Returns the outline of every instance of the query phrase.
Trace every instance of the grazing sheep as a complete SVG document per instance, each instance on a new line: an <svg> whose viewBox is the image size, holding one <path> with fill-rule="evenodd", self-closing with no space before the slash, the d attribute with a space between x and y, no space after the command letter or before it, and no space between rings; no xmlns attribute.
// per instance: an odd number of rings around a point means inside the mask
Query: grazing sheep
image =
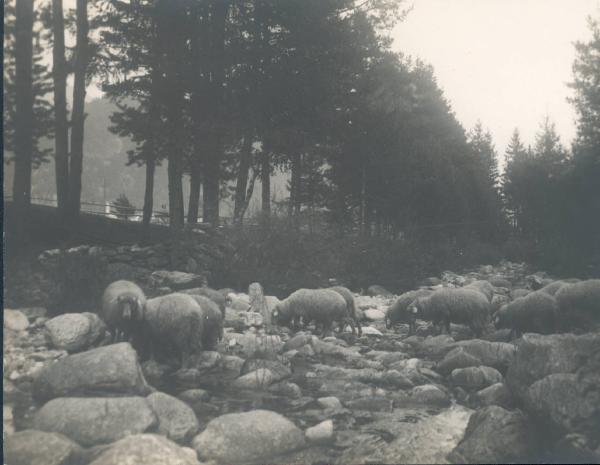
<svg viewBox="0 0 600 465"><path fill-rule="evenodd" d="M225 318L226 298L221 292L211 288L207 287L201 287L185 290L179 292L189 295L199 295L204 296L216 303L218 307L222 314L222 317Z"/></svg>
<svg viewBox="0 0 600 465"><path fill-rule="evenodd" d="M362 336L362 328L359 320L360 320L358 311L356 307L354 296L351 291L347 288L342 286L334 286L329 288L329 289L338 293L343 297L346 302L348 314L349 314L351 319L353 320L358 332L358 336Z"/></svg>
<svg viewBox="0 0 600 465"><path fill-rule="evenodd" d="M496 275L498 276L494 276L490 277L488 281L495 287L506 288L511 288L512 286L509 280L504 277L500 275Z"/></svg>
<svg viewBox="0 0 600 465"><path fill-rule="evenodd" d="M600 279L592 279L573 283L567 283L558 290L555 296L559 306L561 323L564 325L565 329L590 329L600 322Z"/></svg>
<svg viewBox="0 0 600 465"><path fill-rule="evenodd" d="M430 295L433 292L425 288L416 290L409 291L399 296L393 304L387 309L385 320L386 324L386 328L391 329L396 323L405 323L409 324L409 334L413 334L416 330L416 317L413 317L414 313L409 313L408 308L416 299Z"/></svg>
<svg viewBox="0 0 600 465"><path fill-rule="evenodd" d="M513 300L519 298L524 297L530 293L533 292L529 289L519 288L512 291L511 292L511 296Z"/></svg>
<svg viewBox="0 0 600 465"><path fill-rule="evenodd" d="M174 293L152 299L147 301L144 325L146 338L149 343L150 357L168 354L170 350L180 357L182 367L186 368L190 366L191 357L202 350L202 336L204 332L204 311L192 296L181 293Z"/></svg>
<svg viewBox="0 0 600 465"><path fill-rule="evenodd" d="M494 286L489 282L485 280L476 280L463 287L465 289L473 289L478 291L482 293L487 298L488 302L491 302L494 295Z"/></svg>
<svg viewBox="0 0 600 465"><path fill-rule="evenodd" d="M214 350L217 344L223 337L223 317L216 303L205 296L199 295L191 295L201 308L204 320L203 322L202 345L205 350Z"/></svg>
<svg viewBox="0 0 600 465"><path fill-rule="evenodd" d="M497 329L502 329L506 328L511 329L511 336L519 337L526 332L531 332L543 334L550 334L556 331L558 312L558 306L556 300L551 296L541 290L530 293L507 304L502 306L494 316L494 324Z"/></svg>
<svg viewBox="0 0 600 465"><path fill-rule="evenodd" d="M103 294L101 316L110 331L112 338L112 342L127 341L137 332L139 332L141 323L144 317L146 301L145 295L139 286L132 282L124 280L120 280L112 283L106 288Z"/></svg>
<svg viewBox="0 0 600 465"><path fill-rule="evenodd" d="M293 293L287 298L275 306L273 313L273 318L275 323L288 326L291 324L297 330L301 318L305 325L312 321L322 324L322 335L325 335L331 328L333 321L341 322L341 330L348 323L354 331L354 323L349 315L346 302L342 296L337 292L326 289L299 289Z"/></svg>
<svg viewBox="0 0 600 465"><path fill-rule="evenodd" d="M409 306L408 311L415 314L416 318L432 321L435 326L442 324L450 334L450 323L464 324L468 326L477 337L481 335L489 319L490 309L490 304L482 293L473 289L455 288L442 288L428 296L419 298Z"/></svg>
<svg viewBox="0 0 600 465"><path fill-rule="evenodd" d="M558 281L554 281L540 289L540 291L547 293L548 295L555 296L559 289L566 284L565 281L559 280Z"/></svg>

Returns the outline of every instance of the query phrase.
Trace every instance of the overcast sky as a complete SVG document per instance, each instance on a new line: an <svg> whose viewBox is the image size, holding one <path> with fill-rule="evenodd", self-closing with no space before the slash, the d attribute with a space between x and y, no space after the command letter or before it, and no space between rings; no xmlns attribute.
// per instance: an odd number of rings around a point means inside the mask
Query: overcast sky
<svg viewBox="0 0 600 465"><path fill-rule="evenodd" d="M459 120L467 130L472 128L478 119L491 131L498 151L502 155L514 128L518 127L525 142L532 144L542 118L547 114L554 121L563 143L569 145L575 133L575 114L573 108L567 101L570 91L566 84L572 80L571 67L575 56L573 42L591 38L585 17L591 14L597 15L600 10L600 0L405 0L406 4L415 6L403 23L398 24L394 31L394 49L419 58L433 65L438 82L452 106Z"/></svg>

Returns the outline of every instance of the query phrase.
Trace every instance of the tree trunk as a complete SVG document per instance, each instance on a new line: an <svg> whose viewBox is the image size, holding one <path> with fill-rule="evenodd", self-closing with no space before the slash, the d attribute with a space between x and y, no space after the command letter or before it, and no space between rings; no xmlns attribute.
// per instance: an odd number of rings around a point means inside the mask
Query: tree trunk
<svg viewBox="0 0 600 465"><path fill-rule="evenodd" d="M292 154L291 161L291 171L290 194L288 212L288 216L292 217L300 212L300 195L301 173L301 155L299 151Z"/></svg>
<svg viewBox="0 0 600 465"><path fill-rule="evenodd" d="M234 224L240 224L241 220L243 207L246 200L246 193L251 162L252 139L249 137L245 137L242 149L240 152L240 156L238 173L236 186L234 212L234 219L233 217Z"/></svg>
<svg viewBox="0 0 600 465"><path fill-rule="evenodd" d="M239 221L241 225L242 224L244 216L248 208L254 189L255 182L259 174L258 170L254 170L253 176L251 178L246 191L245 199L241 208Z"/></svg>
<svg viewBox="0 0 600 465"><path fill-rule="evenodd" d="M55 152L55 170L58 211L60 218L66 218L69 195L69 188L68 131L66 101L66 91L67 69L65 54L64 21L63 4L62 0L52 0L53 43L53 73L54 95L54 104Z"/></svg>
<svg viewBox="0 0 600 465"><path fill-rule="evenodd" d="M32 74L33 56L33 0L17 0L16 4L15 41L16 62L15 77L16 86L15 147L15 160L13 194L15 216L16 238L20 238L29 213L31 201L31 182L34 114L33 109L33 78Z"/></svg>
<svg viewBox="0 0 600 465"><path fill-rule="evenodd" d="M367 230L366 220L366 166L363 166L361 177L361 187L360 210L360 231L362 235L365 235Z"/></svg>
<svg viewBox="0 0 600 465"><path fill-rule="evenodd" d="M271 195L270 172L270 158L268 150L264 150L261 157L261 179L262 187L261 185L262 203L261 208L262 214L264 218L269 218L271 213Z"/></svg>
<svg viewBox="0 0 600 465"><path fill-rule="evenodd" d="M72 222L78 221L80 211L82 167L83 159L84 124L85 116L84 112L86 89L86 75L88 64L88 33L87 0L77 0L76 7L76 21L77 27L74 70L73 105L72 116L71 145L69 176L69 217Z"/></svg>
<svg viewBox="0 0 600 465"><path fill-rule="evenodd" d="M155 159L151 157L146 160L146 168L145 191L144 197L143 216L143 225L145 230L148 230L151 221L153 209L153 191L154 187L155 165Z"/></svg>
<svg viewBox="0 0 600 465"><path fill-rule="evenodd" d="M196 224L198 221L199 206L201 186L201 171L200 162L197 160L193 160L191 165L190 182L190 190L188 208L188 224Z"/></svg>
<svg viewBox="0 0 600 465"><path fill-rule="evenodd" d="M211 31L210 40L212 79L211 83L210 100L212 130L210 136L209 150L206 155L204 169L205 173L203 189L204 202L203 207L203 220L215 226L219 224L219 211L221 162L224 150L224 144L222 132L223 118L223 103L224 93L223 84L225 77L225 26L230 2L226 0L212 0L211 5L211 22L210 27Z"/></svg>

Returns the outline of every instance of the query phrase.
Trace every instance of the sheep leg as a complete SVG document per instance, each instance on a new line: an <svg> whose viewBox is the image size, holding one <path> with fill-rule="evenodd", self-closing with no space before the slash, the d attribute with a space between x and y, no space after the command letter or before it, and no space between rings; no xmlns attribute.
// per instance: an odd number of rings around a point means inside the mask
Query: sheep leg
<svg viewBox="0 0 600 465"><path fill-rule="evenodd" d="M362 327L358 319L354 319L354 323L356 324L356 327L358 331L358 336L361 337L362 335Z"/></svg>

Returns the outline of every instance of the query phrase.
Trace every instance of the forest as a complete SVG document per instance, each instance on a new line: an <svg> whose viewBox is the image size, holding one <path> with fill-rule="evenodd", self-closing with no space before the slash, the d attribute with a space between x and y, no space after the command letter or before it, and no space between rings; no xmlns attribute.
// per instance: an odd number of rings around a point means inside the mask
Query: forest
<svg viewBox="0 0 600 465"><path fill-rule="evenodd" d="M525 145L517 128L504 154L497 153L492 136L483 123L465 129L457 119L429 64L391 50L390 29L410 12L409 4L392 0L251 0L77 0L71 9L60 0L13 0L4 3L4 170L12 172L12 196L16 221L4 226L23 238L37 178L54 187L58 213L70 230L76 230L87 188L101 189L93 167L111 163L114 174L133 167L143 181L142 223L147 227L164 202L174 236L199 222L217 227L222 223L236 250L232 264L236 280L270 282L285 274L297 285L314 285L334 275L357 287L373 280L397 289L433 272L503 259L525 261L561 275L592 276L600 271L600 21L589 17L590 41L577 43L571 85L577 116L577 137L569 148L560 141L550 115L542 120L533 145ZM91 106L107 113L109 137L98 137L94 145L106 148L107 160L91 159L86 151L86 110ZM102 88L104 104L89 105L85 91L93 84ZM286 183L284 195L274 198L272 179ZM157 170L166 169L166 183L157 180ZM248 209L253 196L260 199L256 209ZM231 206L223 216L223 201Z"/></svg>

